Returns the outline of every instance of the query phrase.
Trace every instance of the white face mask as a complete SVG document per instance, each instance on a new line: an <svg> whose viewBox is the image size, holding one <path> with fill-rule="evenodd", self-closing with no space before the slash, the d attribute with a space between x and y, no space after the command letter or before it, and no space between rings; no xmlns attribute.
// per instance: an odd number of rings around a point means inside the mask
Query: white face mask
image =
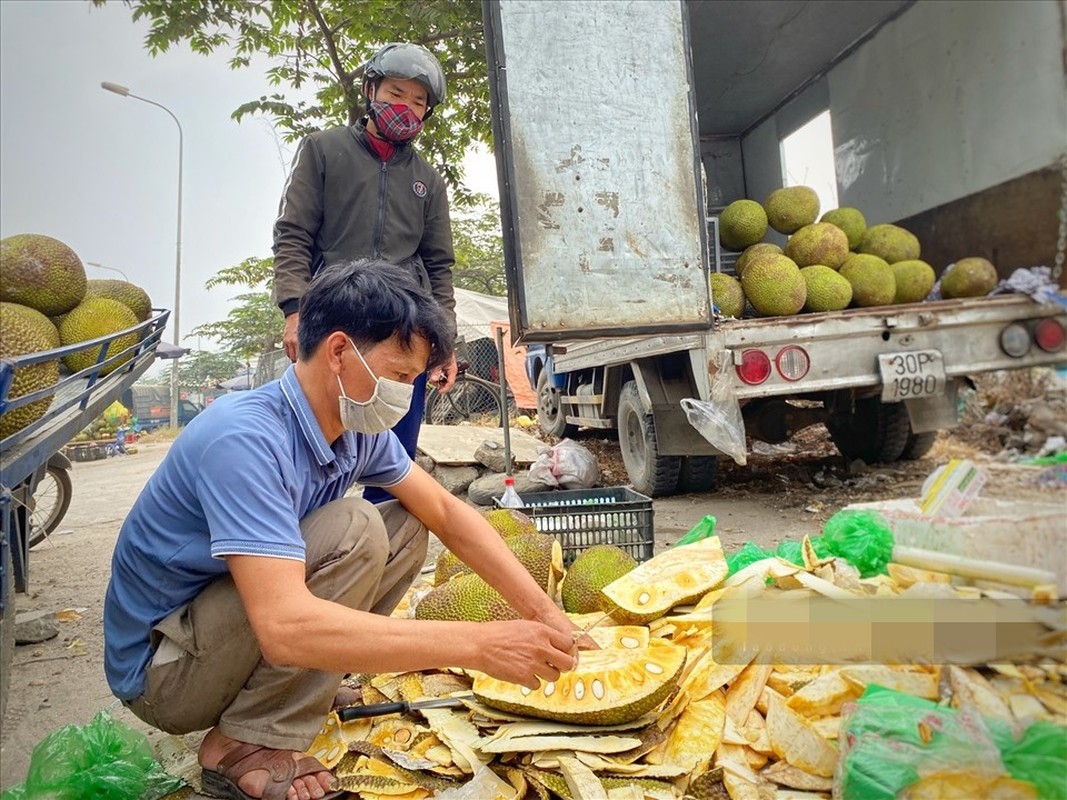
<svg viewBox="0 0 1067 800"><path fill-rule="evenodd" d="M367 401L359 402L347 396L339 376L336 376L341 392L339 399L339 409L341 422L345 429L366 434L376 434L391 429L402 419L409 409L413 392L413 385L378 377L371 370L355 345L349 340L356 354L376 383L372 396Z"/></svg>

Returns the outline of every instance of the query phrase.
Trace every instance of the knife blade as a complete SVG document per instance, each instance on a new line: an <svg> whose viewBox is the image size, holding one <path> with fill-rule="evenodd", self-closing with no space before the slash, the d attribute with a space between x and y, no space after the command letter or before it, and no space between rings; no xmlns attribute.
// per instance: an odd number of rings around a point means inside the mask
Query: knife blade
<svg viewBox="0 0 1067 800"><path fill-rule="evenodd" d="M431 708L454 708L463 707L463 700L474 700L473 694L467 694L413 701L403 701L376 703L363 706L350 706L337 709L337 713L341 722L348 722L356 720L397 713L406 713L410 711Z"/></svg>

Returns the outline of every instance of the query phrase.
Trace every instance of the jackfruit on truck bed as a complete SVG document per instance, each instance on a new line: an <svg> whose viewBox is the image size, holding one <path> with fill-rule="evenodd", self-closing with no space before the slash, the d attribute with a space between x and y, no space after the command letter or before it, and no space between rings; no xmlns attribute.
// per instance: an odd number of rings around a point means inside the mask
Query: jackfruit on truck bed
<svg viewBox="0 0 1067 800"><path fill-rule="evenodd" d="M75 252L63 242L42 234L19 234L0 239L0 300L32 307L50 318L68 312L80 303L84 297L87 283L83 264Z"/></svg>
<svg viewBox="0 0 1067 800"><path fill-rule="evenodd" d="M894 275L896 287L894 304L902 304L920 302L929 294L936 280L935 272L929 264L923 261L916 259L914 260L901 261L891 265Z"/></svg>
<svg viewBox="0 0 1067 800"><path fill-rule="evenodd" d="M784 249L784 254L795 262L801 268L814 265L821 265L834 269L838 269L849 255L849 245L847 235L838 227L829 223L814 223L801 228L790 237Z"/></svg>
<svg viewBox="0 0 1067 800"><path fill-rule="evenodd" d="M724 316L740 318L745 308L745 298L741 284L737 279L724 273L711 273L709 280L709 286L713 303Z"/></svg>
<svg viewBox="0 0 1067 800"><path fill-rule="evenodd" d="M686 648L678 645L658 644L647 648L629 649L606 649L581 651L575 669L562 673L556 682L542 682L536 691L476 672L472 691L479 701L495 709L526 716L577 724L610 725L630 722L655 708L667 698L676 686L686 659Z"/></svg>
<svg viewBox="0 0 1067 800"><path fill-rule="evenodd" d="M747 266L741 279L744 294L755 310L762 314L774 316L796 314L801 310L806 300L806 284L796 264L785 255L768 254L756 256Z"/></svg>
<svg viewBox="0 0 1067 800"><path fill-rule="evenodd" d="M791 234L805 226L814 223L818 217L820 202L817 193L808 186L792 186L779 189L771 193L763 204L770 226L780 233Z"/></svg>
<svg viewBox="0 0 1067 800"><path fill-rule="evenodd" d="M800 270L806 284L807 292L804 310L818 312L834 311L846 309L852 300L852 286L846 278L830 267L819 265L811 265Z"/></svg>
<svg viewBox="0 0 1067 800"><path fill-rule="evenodd" d="M759 203L753 200L741 199L731 203L724 209L719 218L719 236L722 244L727 250L740 251L760 241L766 233L768 225L767 214Z"/></svg>
<svg viewBox="0 0 1067 800"><path fill-rule="evenodd" d="M946 299L984 296L993 290L999 282L995 266L985 258L977 257L962 258L948 267L941 277L941 295Z"/></svg>
<svg viewBox="0 0 1067 800"><path fill-rule="evenodd" d="M866 221L863 214L857 208L843 207L827 211L819 221L836 225L846 234L850 249L854 250L858 247L867 228Z"/></svg>
<svg viewBox="0 0 1067 800"><path fill-rule="evenodd" d="M854 303L861 307L869 307L892 304L896 295L896 286L893 270L885 260L874 255L866 254L854 254L848 258L839 271L852 285Z"/></svg>
<svg viewBox="0 0 1067 800"><path fill-rule="evenodd" d="M762 242L753 245L745 249L738 257L735 263L734 268L736 276L740 279L747 265L758 256L766 254L782 254L782 248L776 244Z"/></svg>
<svg viewBox="0 0 1067 800"><path fill-rule="evenodd" d="M874 255L882 259L891 265L900 261L914 260L920 258L920 243L915 235L903 228L890 224L882 224L868 228L864 234L857 249L859 253Z"/></svg>
<svg viewBox="0 0 1067 800"><path fill-rule="evenodd" d="M0 302L0 358L12 358L55 348L57 335L53 327L50 332L46 326L52 326L48 319L35 310L14 303ZM58 383L58 361L48 361L19 368L15 373L7 397L11 400ZM7 411L0 418L0 439L7 437L39 419L47 412L53 396L49 394L20 408Z"/></svg>

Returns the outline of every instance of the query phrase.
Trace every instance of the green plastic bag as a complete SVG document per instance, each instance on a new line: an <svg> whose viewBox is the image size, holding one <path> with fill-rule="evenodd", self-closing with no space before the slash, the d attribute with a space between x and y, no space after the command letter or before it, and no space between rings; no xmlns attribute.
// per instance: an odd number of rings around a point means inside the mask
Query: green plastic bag
<svg viewBox="0 0 1067 800"><path fill-rule="evenodd" d="M85 726L68 725L54 731L37 744L33 751L26 781L5 791L0 800L68 800L156 800L178 790L184 785L181 780L166 773L154 757L147 739L140 733L113 719L106 710L102 710Z"/></svg>
<svg viewBox="0 0 1067 800"><path fill-rule="evenodd" d="M764 559L772 557L774 554L764 550L753 542L749 541L744 544L740 549L731 555L726 557L728 568L728 576L732 575L751 564Z"/></svg>
<svg viewBox="0 0 1067 800"><path fill-rule="evenodd" d="M846 509L836 513L825 523L821 543L829 554L844 559L857 568L863 578L886 573L886 565L891 561L894 544L892 531L886 519L880 514L871 511Z"/></svg>
<svg viewBox="0 0 1067 800"><path fill-rule="evenodd" d="M987 721L1008 773L1015 779L1029 782L1037 788L1039 797L1051 800L1062 800L1067 797L1067 733L1067 728L1047 721L1039 721L1030 725L1017 740L1010 728L1004 721L991 719Z"/></svg>
<svg viewBox="0 0 1067 800"><path fill-rule="evenodd" d="M774 555L795 565L804 566L803 549L802 542L788 540L779 543ZM809 540L817 557L822 558L832 555L821 537L811 537Z"/></svg>
<svg viewBox="0 0 1067 800"><path fill-rule="evenodd" d="M674 546L681 546L697 542L713 536L716 524L716 517L709 515L705 515L696 525L674 544Z"/></svg>

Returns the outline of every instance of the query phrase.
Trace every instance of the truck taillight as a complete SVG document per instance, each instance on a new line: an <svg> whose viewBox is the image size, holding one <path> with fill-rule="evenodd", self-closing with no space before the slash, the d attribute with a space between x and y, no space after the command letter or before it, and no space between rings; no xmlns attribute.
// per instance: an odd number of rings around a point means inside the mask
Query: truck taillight
<svg viewBox="0 0 1067 800"><path fill-rule="evenodd" d="M742 353L741 363L736 368L739 378L745 383L751 385L758 385L767 380L771 373L771 363L769 357L760 350L747 350Z"/></svg>
<svg viewBox="0 0 1067 800"><path fill-rule="evenodd" d="M1000 345L1004 352L1011 357L1020 358L1029 351L1031 344L1031 338L1028 329L1022 323L1012 323L1002 330L1000 336Z"/></svg>
<svg viewBox="0 0 1067 800"><path fill-rule="evenodd" d="M798 346L787 346L780 351L775 359L775 364L780 375L787 381L797 381L806 376L810 367L810 359L805 350Z"/></svg>
<svg viewBox="0 0 1067 800"><path fill-rule="evenodd" d="M1061 324L1056 319L1048 318L1038 323L1034 331L1034 340L1038 347L1047 352L1056 352L1064 348L1065 340L1065 332Z"/></svg>

